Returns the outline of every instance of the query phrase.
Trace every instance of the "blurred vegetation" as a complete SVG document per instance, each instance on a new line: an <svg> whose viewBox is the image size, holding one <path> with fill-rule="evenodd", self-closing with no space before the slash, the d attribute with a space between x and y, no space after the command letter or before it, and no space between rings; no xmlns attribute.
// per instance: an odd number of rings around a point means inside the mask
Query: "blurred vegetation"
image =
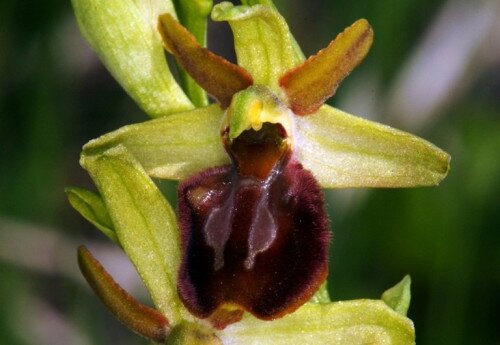
<svg viewBox="0 0 500 345"><path fill-rule="evenodd" d="M409 272L412 277L412 303L408 314L415 321L418 344L500 344L496 315L500 307L500 158L500 57L490 55L495 44L489 36L464 68L465 72L450 89L446 100L417 125L402 114L386 112L394 98L396 82L413 55L422 51L421 43L444 8L460 7L465 2L458 0L402 1L398 0L314 1L282 0L277 3L307 55L325 46L338 32L358 18L365 17L372 23L377 40L368 59L341 88L332 103L342 108L412 132L430 140L452 154L452 172L438 188L391 190L328 191L327 198L334 236L331 259L330 289L333 299L374 298ZM0 253L0 344L139 344L144 343L113 320L78 277L74 252L77 243L90 241L107 249L107 240L74 212L67 203L63 190L66 185L91 186L90 180L78 164L80 148L87 140L126 124L147 119L114 81L93 54L78 33L69 1L52 0L42 2L0 1ZM226 26L212 23L210 39L214 50L233 57L231 37ZM169 197L173 197L175 185L159 181ZM455 51L440 57L445 65L454 62ZM452 21L474 16L466 12L462 17L451 17L450 26L457 25ZM462 32L452 31L460 42ZM476 9L489 1L477 1Z"/></svg>

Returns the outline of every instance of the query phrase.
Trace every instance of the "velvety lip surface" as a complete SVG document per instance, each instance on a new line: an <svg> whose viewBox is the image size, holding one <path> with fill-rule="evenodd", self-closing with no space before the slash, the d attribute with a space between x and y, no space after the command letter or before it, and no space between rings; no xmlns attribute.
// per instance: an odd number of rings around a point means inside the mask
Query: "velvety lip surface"
<svg viewBox="0 0 500 345"><path fill-rule="evenodd" d="M327 218L323 209L323 198L318 184L310 172L288 154L280 167L265 180L240 176L232 166L212 168L196 175L182 183L178 191L180 223L182 242L182 262L178 286L181 298L190 311L202 319L225 309L234 313L234 308L248 311L260 319L273 319L293 311L310 298L326 277L327 273L329 232Z"/></svg>

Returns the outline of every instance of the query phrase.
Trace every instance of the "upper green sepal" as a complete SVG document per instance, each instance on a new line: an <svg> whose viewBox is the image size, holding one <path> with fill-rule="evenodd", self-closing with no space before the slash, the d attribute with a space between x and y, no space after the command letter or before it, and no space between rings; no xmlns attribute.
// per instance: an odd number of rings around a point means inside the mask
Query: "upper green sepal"
<svg viewBox="0 0 500 345"><path fill-rule="evenodd" d="M235 6L229 2L223 2L213 7L212 19L216 21L228 21L233 31L235 48L237 56L238 64L250 73L254 80L254 84L267 85L277 93L281 92L278 82L279 77L286 71L302 62L304 58L296 44L283 17L272 7L258 4L251 6Z"/></svg>
<svg viewBox="0 0 500 345"><path fill-rule="evenodd" d="M376 187L409 187L437 185L448 174L450 158L448 154L429 142L414 135L377 123L351 115L332 107L324 105L313 115L305 117L296 117L296 153L303 166L311 171L323 188Z"/></svg>
<svg viewBox="0 0 500 345"><path fill-rule="evenodd" d="M411 279L409 275L406 275L400 282L393 287L385 291L382 295L382 300L389 306L397 312L406 317L408 311L411 299Z"/></svg>
<svg viewBox="0 0 500 345"><path fill-rule="evenodd" d="M174 79L168 67L164 54L160 36L156 29L158 15L162 13L170 13L175 14L171 1L111 0L72 0L74 10L81 32L107 68L127 92L148 115L155 118L193 108L192 104Z"/></svg>
<svg viewBox="0 0 500 345"><path fill-rule="evenodd" d="M118 239L104 202L99 194L77 187L67 187L65 192L71 205L77 211L86 219L117 244L120 244Z"/></svg>
<svg viewBox="0 0 500 345"><path fill-rule="evenodd" d="M241 0L242 5L252 6L257 5L264 5L268 7L279 14L279 12L276 6L272 0ZM293 46L297 59L301 61L305 60L305 57L299 45L293 36L291 36L291 43Z"/></svg>

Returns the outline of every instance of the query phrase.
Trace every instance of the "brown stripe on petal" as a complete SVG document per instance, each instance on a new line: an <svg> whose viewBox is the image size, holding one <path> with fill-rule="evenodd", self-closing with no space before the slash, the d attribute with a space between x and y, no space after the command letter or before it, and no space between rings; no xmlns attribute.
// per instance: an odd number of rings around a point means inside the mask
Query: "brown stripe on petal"
<svg viewBox="0 0 500 345"><path fill-rule="evenodd" d="M78 247L78 263L81 271L88 283L95 293L112 313L116 317L125 325L136 333L156 342L162 343L166 340L169 330L169 322L163 315L156 310L140 303L115 282L111 276L93 256L85 246Z"/></svg>
<svg viewBox="0 0 500 345"><path fill-rule="evenodd" d="M227 108L230 104L232 96L236 93L247 88L253 84L253 80L249 73L244 69L232 63L202 47L198 44L195 37L185 28L169 14L162 14L159 19L158 29L163 39L166 49L175 56L177 60L188 73L199 85L219 102L223 108Z"/></svg>
<svg viewBox="0 0 500 345"><path fill-rule="evenodd" d="M280 85L287 95L290 108L296 115L310 115L320 108L327 99L334 95L340 83L366 56L373 42L373 32L371 27L365 19L360 19L342 32L325 48L321 50L315 55L310 57L302 64L286 72L280 79Z"/></svg>

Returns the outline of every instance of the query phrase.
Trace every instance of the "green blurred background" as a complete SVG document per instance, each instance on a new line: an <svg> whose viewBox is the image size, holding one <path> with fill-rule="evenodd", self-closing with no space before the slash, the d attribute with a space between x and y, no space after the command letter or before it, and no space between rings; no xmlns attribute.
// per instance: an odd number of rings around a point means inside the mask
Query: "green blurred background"
<svg viewBox="0 0 500 345"><path fill-rule="evenodd" d="M408 273L412 276L412 304L408 315L416 322L417 344L500 344L498 313L500 307L500 85L500 0L396 0L314 1L282 0L276 2L306 54L314 53L354 20L363 17L371 21L376 35L375 44L367 60L343 84L331 103L345 110L418 134L452 154L452 169L447 179L437 188L393 190L341 190L326 192L334 237L331 253L330 291L333 299L376 298ZM0 344L144 344L109 315L83 283L76 266L75 249L79 243L87 243L118 280L135 295L147 299L144 290L123 254L70 208L63 191L65 186L74 185L93 188L90 179L78 164L80 147L90 139L128 123L143 121L147 118L110 76L79 35L69 0L27 1L3 0L0 6ZM210 23L210 48L234 60L230 33L226 25ZM167 194L173 197L175 185L158 181Z"/></svg>

